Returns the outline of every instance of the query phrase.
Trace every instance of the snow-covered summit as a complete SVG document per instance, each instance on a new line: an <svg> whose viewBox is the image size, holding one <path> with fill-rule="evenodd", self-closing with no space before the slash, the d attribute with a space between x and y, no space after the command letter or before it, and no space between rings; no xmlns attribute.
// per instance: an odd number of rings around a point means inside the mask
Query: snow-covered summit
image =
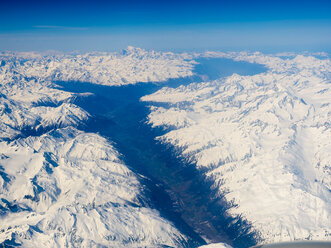
<svg viewBox="0 0 331 248"><path fill-rule="evenodd" d="M153 94L141 99L152 103L149 123L153 126L172 127L169 131L158 139L179 149L184 157L196 161L196 167L205 172L208 178L214 182L214 186L233 206L228 210L229 214L247 219L260 234L262 241L271 242L300 239L330 239L331 231L331 187L331 133L330 124L331 110L330 106L331 92L330 86L331 64L329 59L321 60L311 56L298 55L292 59L287 59L255 53L209 53L204 56L224 57L263 64L269 68L268 72L252 76L233 75L227 78L199 84L195 83L174 89L164 88ZM153 102L166 104L152 106Z"/></svg>
<svg viewBox="0 0 331 248"><path fill-rule="evenodd" d="M84 133L73 128L69 127L49 132L39 137L32 137L16 140L10 143L0 142L1 159L0 176L0 217L1 221L0 234L0 242L22 244L26 247L62 247L89 246L134 247L166 245L176 247L182 246L187 240L172 224L160 217L158 212L148 207L142 193L143 189L134 173L127 168L118 158L118 154L110 144L103 138L96 134Z"/></svg>
<svg viewBox="0 0 331 248"><path fill-rule="evenodd" d="M149 52L139 49L128 48L129 54L96 53L69 55L62 54L14 53L1 53L0 58L0 222L0 245L22 245L26 247L92 247L161 247L165 246L180 247L187 245L188 238L167 220L161 217L159 212L155 210L146 195L144 187L138 180L138 176L119 160L119 155L109 141L97 134L85 133L74 128L90 119L90 115L84 110L74 104L75 98L87 95L65 92L53 83L57 81L80 81L111 85L131 84L136 82L161 81L169 78L192 75L192 63L185 61L178 55Z"/></svg>
<svg viewBox="0 0 331 248"><path fill-rule="evenodd" d="M7 139L19 135L22 129L30 128L36 130L41 128L46 129L50 127L62 127L70 125L77 125L88 118L88 113L69 103L78 95L55 89L53 82L60 81L78 81L109 85L116 85L133 84L139 82L163 81L169 78L183 77L192 75L193 62L184 60L180 55L143 50L138 48L128 47L126 54L112 53L93 53L70 55L63 54L49 55L34 53L5 53L0 55L0 79L1 85L0 89L1 99L0 114L1 118L0 129L0 139Z"/></svg>
<svg viewBox="0 0 331 248"><path fill-rule="evenodd" d="M1 71L13 72L21 74L28 78L38 78L43 80L60 81L76 81L93 83L105 85L119 85L132 84L140 82L163 81L172 78L191 76L193 67L193 61L184 60L182 56L174 53L164 53L152 51L148 51L138 48L129 47L121 53L91 53L71 55L67 54L59 55L50 55L18 53L10 53L0 56Z"/></svg>
<svg viewBox="0 0 331 248"><path fill-rule="evenodd" d="M118 159L118 153L109 141L97 134L85 133L75 129L90 118L89 113L74 104L76 98L88 95L66 92L53 83L59 81L77 81L114 86L133 84L139 82L162 81L172 78L192 76L195 62L191 60L200 57L221 57L263 64L268 68L268 72L252 76L241 76L236 74L224 79L173 88L165 88L141 99L153 103L166 103L152 105L149 120L152 126L172 127L159 140L179 148L184 157L195 160L198 169L202 171L231 205L227 214L247 219L265 242L301 239L330 239L331 140L330 121L330 78L331 64L329 59L319 59L313 56L293 55L286 57L243 52L235 53L210 52L202 54L182 54L164 53L129 47L120 53L57 54L21 53L0 53L0 176L0 244L21 244L28 247L77 246L150 247L170 246L177 247L185 246L188 239L172 223L161 217L159 212L153 209L138 176Z"/></svg>

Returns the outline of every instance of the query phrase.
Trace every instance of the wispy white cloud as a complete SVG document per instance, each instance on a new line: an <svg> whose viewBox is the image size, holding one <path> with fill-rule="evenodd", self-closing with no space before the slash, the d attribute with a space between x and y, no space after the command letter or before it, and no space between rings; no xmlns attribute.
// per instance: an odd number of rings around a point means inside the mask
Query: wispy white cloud
<svg viewBox="0 0 331 248"><path fill-rule="evenodd" d="M32 27L39 29L54 29L71 30L86 30L89 28L85 27L72 27L66 26L50 25L36 25Z"/></svg>

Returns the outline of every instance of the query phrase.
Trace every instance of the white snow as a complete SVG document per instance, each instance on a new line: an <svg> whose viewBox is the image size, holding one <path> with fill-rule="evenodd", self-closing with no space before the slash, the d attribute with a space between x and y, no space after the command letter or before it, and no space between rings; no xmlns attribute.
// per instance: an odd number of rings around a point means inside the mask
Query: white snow
<svg viewBox="0 0 331 248"><path fill-rule="evenodd" d="M106 53L67 55L43 55L36 53L2 53L0 57L0 221L0 243L7 240L21 244L25 247L155 247L165 246L181 247L187 242L187 238L175 228L173 224L160 216L159 212L150 206L143 187L138 180L138 176L118 159L118 154L109 141L96 134L86 133L76 130L75 126L85 122L90 116L86 111L73 104L75 98L87 95L70 93L54 88L54 81L83 81L108 85L120 85L151 81L162 81L171 77L192 76L192 62L184 61L181 56L170 53L149 52L130 47L121 54L110 54ZM24 137L29 134L29 129L35 136Z"/></svg>
<svg viewBox="0 0 331 248"><path fill-rule="evenodd" d="M309 55L300 55L285 59L275 56L247 52L231 53L209 52L202 54L184 54L162 53L129 47L121 53L58 54L49 55L34 53L0 53L0 244L5 240L13 240L27 247L81 246L148 247L164 245L179 247L188 239L149 205L138 177L118 159L118 154L111 143L98 135L79 131L75 127L89 119L89 114L74 104L74 99L86 95L70 93L53 87L56 81L78 81L106 85L117 86L142 82L159 81L193 75L194 59L198 57L222 57L263 64L268 68L268 72L252 76L233 75L225 79L180 87L176 89L164 88L154 94L143 97L143 101L166 103L161 106L151 106L149 121L152 126L172 127L167 133L159 138L162 142L171 144L182 151L184 157L195 160L197 168L202 169L222 195L234 205L227 212L234 216L241 216L251 222L255 230L260 233L262 242L273 242L300 239L330 239L331 231L330 189L331 185L330 77L331 63L329 59L318 59ZM34 130L36 136L24 137L28 130ZM224 244L212 244L206 247L229 247Z"/></svg>
<svg viewBox="0 0 331 248"><path fill-rule="evenodd" d="M328 240L331 234L331 152L331 131L330 124L331 110L330 106L331 94L330 80L331 72L331 63L329 59L321 60L311 56L299 55L292 59L283 59L258 53L251 54L244 53L207 53L202 56L223 57L263 64L269 68L268 72L252 76L240 76L235 74L227 78L199 84L195 83L174 89L164 88L153 94L143 97L142 100L151 102L151 111L148 122L154 127L159 126L170 127L166 134L157 138L163 142L171 144L180 150L184 157L195 160L197 168L207 170L206 175L214 181L214 187L234 206L227 211L234 216L241 216L251 222L254 229L260 233L262 242L273 242L299 239ZM160 106L153 106L153 102L168 104Z"/></svg>
<svg viewBox="0 0 331 248"><path fill-rule="evenodd" d="M23 75L28 78L38 78L43 80L60 81L76 81L93 83L105 85L120 85L133 84L139 82L157 82L164 81L170 78L175 78L188 76L192 76L193 66L195 62L186 60L180 54L155 52L156 51L148 51L138 48L129 47L121 53L99 53L51 55L47 55L23 53L8 53L0 56L0 62L1 60L6 64L0 69L10 72L14 69L18 73Z"/></svg>
<svg viewBox="0 0 331 248"><path fill-rule="evenodd" d="M195 61L186 61L181 55L170 53L162 53L129 47L121 53L97 53L69 55L62 54L52 55L44 55L36 53L3 53L0 57L0 115L1 119L0 128L0 140L7 140L19 136L24 128L30 128L36 130L42 128L55 127L76 126L88 118L87 112L70 103L75 97L84 97L84 95L65 92L54 88L54 81L76 81L115 86L140 82L163 81L172 78L191 76Z"/></svg>
<svg viewBox="0 0 331 248"><path fill-rule="evenodd" d="M89 133L84 133L73 128L69 127L49 132L39 137L22 138L9 143L0 142L1 160L0 192L2 200L0 201L1 213L0 243L7 239L11 240L14 234L15 242L22 243L26 247L50 247L81 246L88 247L98 245L117 247L137 247L155 245L181 246L185 238L172 224L160 217L157 211L149 208L144 202L143 190L135 174L126 167L118 158L118 154L106 140L98 135ZM10 211L9 205L16 206L18 211Z"/></svg>
<svg viewBox="0 0 331 248"><path fill-rule="evenodd" d="M88 113L73 104L69 103L69 102L73 95L69 93L49 88L40 82L30 81L25 81L21 76L19 79L13 79L9 82L3 81L0 90L0 115L1 119L0 126L0 140L7 139L11 139L21 134L21 131L25 128L30 128L36 130L42 128L53 127L75 126L88 118ZM55 104L51 107L41 106L37 103L44 103L49 104ZM15 84L16 80L19 83Z"/></svg>
<svg viewBox="0 0 331 248"><path fill-rule="evenodd" d="M223 243L213 243L215 244L210 244L201 246L198 248L231 248L231 246L227 244Z"/></svg>

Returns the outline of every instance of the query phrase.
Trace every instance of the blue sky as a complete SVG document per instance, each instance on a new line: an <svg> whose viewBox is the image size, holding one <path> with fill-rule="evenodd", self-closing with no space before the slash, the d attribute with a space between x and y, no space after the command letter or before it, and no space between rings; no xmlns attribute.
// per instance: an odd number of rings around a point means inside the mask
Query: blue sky
<svg viewBox="0 0 331 248"><path fill-rule="evenodd" d="M50 50L71 51L112 51L122 49L129 45L151 49L166 50L257 50L269 52L288 51L331 51L331 1L324 0L307 1L303 0L299 1L256 1L252 0L242 1L231 0L225 1L194 0L188 1L156 1L99 1L60 1L30 1L0 0L1 13L0 32L0 50L29 51L33 50L42 51Z"/></svg>

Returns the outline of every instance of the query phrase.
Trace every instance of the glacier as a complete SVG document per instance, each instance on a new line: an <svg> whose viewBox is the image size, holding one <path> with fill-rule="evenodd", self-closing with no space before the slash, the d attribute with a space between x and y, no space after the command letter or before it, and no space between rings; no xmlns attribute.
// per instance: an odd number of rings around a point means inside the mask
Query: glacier
<svg viewBox="0 0 331 248"><path fill-rule="evenodd" d="M197 57L222 57L262 64L268 68L267 72L249 76L241 76L237 74L224 78L172 88L165 87L154 93L140 98L150 103L150 112L148 121L152 127L163 127L167 132L157 138L160 142L171 145L179 151L180 156L189 161L194 161L195 166L212 182L220 197L224 197L231 205L227 211L229 215L242 217L250 222L254 229L258 231L260 243L302 239L329 240L331 228L330 187L331 163L330 151L331 147L330 110L330 81L331 63L329 58L319 59L313 56L298 55L293 58L283 58L277 56L243 52L237 53L207 52L193 55Z"/></svg>

